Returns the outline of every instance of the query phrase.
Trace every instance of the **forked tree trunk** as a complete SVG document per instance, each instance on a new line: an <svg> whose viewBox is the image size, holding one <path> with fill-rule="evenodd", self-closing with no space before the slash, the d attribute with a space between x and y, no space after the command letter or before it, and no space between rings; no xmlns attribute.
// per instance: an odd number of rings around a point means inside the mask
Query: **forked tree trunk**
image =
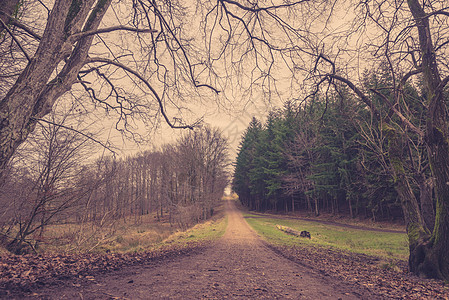
<svg viewBox="0 0 449 300"><path fill-rule="evenodd" d="M4 98L0 100L0 180L7 164L17 148L25 141L29 133L33 131L37 120L50 112L56 100L71 88L72 84L76 81L79 70L84 66L94 35L87 36L76 41L71 39L72 34L85 30L96 30L112 0L104 0L98 1L94 0L78 1L56 0L48 17L45 30L34 55ZM67 58L64 66L55 77L56 68L64 58Z"/></svg>
<svg viewBox="0 0 449 300"><path fill-rule="evenodd" d="M399 130L384 122L382 130L388 141L388 158L395 185L395 189L398 194L406 223L410 254L409 259L409 266L411 271L414 271L414 267L421 258L421 252L416 250L429 239L430 233L426 227L420 209L417 199L411 187L404 168L403 141L403 135L397 131Z"/></svg>
<svg viewBox="0 0 449 300"><path fill-rule="evenodd" d="M410 257L416 258L409 263L411 270L419 275L438 278L449 279L449 167L448 122L446 112L446 107L443 94L443 89L445 85L441 79L438 68L429 22L430 15L426 13L418 0L408 0L407 2L415 21L418 32L422 60L421 65L428 102L428 109L426 125L426 140L428 147L429 162L435 180L436 210L435 225L430 239L421 239L411 251Z"/></svg>

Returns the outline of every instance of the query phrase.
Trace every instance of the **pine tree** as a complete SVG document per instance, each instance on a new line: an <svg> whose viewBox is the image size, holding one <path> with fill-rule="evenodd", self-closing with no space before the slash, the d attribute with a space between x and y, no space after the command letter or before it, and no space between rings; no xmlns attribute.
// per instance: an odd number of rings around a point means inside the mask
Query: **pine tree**
<svg viewBox="0 0 449 300"><path fill-rule="evenodd" d="M255 202L250 189L250 172L253 167L257 141L262 129L261 123L254 117L243 135L238 150L238 154L234 165L235 169L232 184L233 189L239 196L241 203L252 209L255 209Z"/></svg>

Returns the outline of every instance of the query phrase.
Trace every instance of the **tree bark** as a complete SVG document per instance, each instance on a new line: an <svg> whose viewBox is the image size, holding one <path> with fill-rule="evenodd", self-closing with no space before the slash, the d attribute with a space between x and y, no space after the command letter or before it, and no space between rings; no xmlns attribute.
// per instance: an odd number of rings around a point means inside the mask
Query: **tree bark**
<svg viewBox="0 0 449 300"><path fill-rule="evenodd" d="M352 202L351 197L347 197L349 210L350 212L350 216L352 220L354 217L353 209L352 206Z"/></svg>
<svg viewBox="0 0 449 300"><path fill-rule="evenodd" d="M433 202L433 178L427 178L423 173L417 175L417 182L419 187L420 195L420 206L421 212L426 226L432 233L434 228L435 222L435 210Z"/></svg>
<svg viewBox="0 0 449 300"><path fill-rule="evenodd" d="M291 201L292 213L296 212L295 211L295 207L294 194L292 194L291 197Z"/></svg>
<svg viewBox="0 0 449 300"><path fill-rule="evenodd" d="M0 100L0 179L7 164L15 151L25 140L29 134L34 130L37 120L50 112L56 100L71 88L72 84L76 81L78 73L85 63L94 35L87 36L81 39L73 46L75 42L70 38L72 34L79 32L83 26L83 31L97 29L106 11L110 4L111 0L100 0L96 4L96 0L79 1L75 0L71 1L60 0L55 2L48 18L45 30L36 52L5 97ZM56 67L66 58L65 65L58 74L54 75Z"/></svg>
<svg viewBox="0 0 449 300"><path fill-rule="evenodd" d="M314 197L314 204L315 212L315 216L319 216L320 215L319 208L318 197Z"/></svg>
<svg viewBox="0 0 449 300"><path fill-rule="evenodd" d="M411 255L416 259L410 263L411 270L419 275L441 278L448 280L449 276L449 231L449 163L448 124L444 100L443 91L444 86L439 73L429 22L429 17L426 13L418 0L408 0L407 3L416 23L416 27L418 31L422 62L423 77L428 101L428 110L426 124L426 141L428 148L429 161L433 175L435 179L436 211L435 225L430 239L424 239L419 242L414 249L411 249Z"/></svg>

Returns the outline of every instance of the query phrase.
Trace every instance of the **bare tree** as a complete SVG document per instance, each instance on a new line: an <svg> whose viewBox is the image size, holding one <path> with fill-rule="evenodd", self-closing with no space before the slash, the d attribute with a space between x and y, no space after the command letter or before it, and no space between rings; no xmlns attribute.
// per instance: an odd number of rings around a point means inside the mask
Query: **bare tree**
<svg viewBox="0 0 449 300"><path fill-rule="evenodd" d="M180 166L179 177L182 178L182 183L188 192L187 196L188 202L197 205L200 211L198 215L200 219L206 219L211 216L218 200L222 197L224 189L227 184L227 176L226 169L229 165L228 158L228 146L227 142L218 129L206 127L189 133L181 138L177 146L178 161Z"/></svg>
<svg viewBox="0 0 449 300"><path fill-rule="evenodd" d="M6 68L1 70L3 81L0 105L0 167L2 171L16 149L34 129L37 122L52 110L56 100L70 90L84 90L97 105L117 114L117 129L123 132L129 132L138 138L133 130L132 117L151 127L161 118L173 128L192 128L191 124L186 124L182 119L180 104L185 95L193 96L195 88L217 91L207 84L201 84L201 73L206 67L202 58L191 53L199 53L190 37L184 33L186 9L176 2L162 2L133 0L116 2L99 0L79 1L66 1L58 0L47 2L29 0L25 1L9 1L1 10L2 50L2 62ZM13 71L8 68L20 60L24 63L18 63ZM13 50L9 45L15 45Z"/></svg>
<svg viewBox="0 0 449 300"><path fill-rule="evenodd" d="M44 236L45 228L50 224L63 220L67 217L64 213L80 204L80 200L89 192L88 188L75 183L81 169L81 160L88 158L93 148L93 141L75 131L66 127L68 113L61 117L53 113L50 117L40 123L36 131L30 137L25 145L19 151L15 157L16 163L11 167L15 170L2 189L1 205L7 207L8 215L2 220L9 228L2 233L6 236L7 248L14 253L23 253L28 245L34 250L38 247Z"/></svg>
<svg viewBox="0 0 449 300"><path fill-rule="evenodd" d="M447 135L447 111L445 105L444 87L449 80L441 75L447 72L446 65L443 60L445 56L445 41L441 40L441 28L446 8L439 3L422 4L417 1L409 1L386 10L365 4L360 7L365 14L364 22L373 21L382 40L375 47L375 51L388 62L389 69L393 82L388 88L391 92L391 97L382 97L390 112L401 121L401 127L395 127L390 121L390 115L384 116L382 129L389 142L388 156L397 181L396 188L400 196L407 222L410 250L410 267L413 272L427 276L449 278L449 261L444 253L448 250L449 242L446 232L448 226L447 207L449 203L448 176L449 165L447 159L449 151L446 139ZM429 161L435 178L437 201L436 222L432 234L427 227L417 201L411 190L402 163L403 159L402 155L405 144L404 134L415 134L425 141L428 148ZM414 116L404 96L406 82L418 73L422 76L425 102L421 104L427 109L427 123L424 130L414 125L411 120ZM332 69L321 75L328 82L339 81L348 85L371 110L375 119L382 121L379 109L375 107L368 96L343 74L337 71L335 60L321 54L317 57L317 63L325 61ZM375 94L382 95L381 91L372 89ZM403 23L402 32L396 27Z"/></svg>
<svg viewBox="0 0 449 300"><path fill-rule="evenodd" d="M313 181L308 178L311 172L310 165L314 160L314 154L311 148L316 139L315 134L306 128L309 126L304 126L305 129L296 134L296 136L292 144L288 145L286 152L290 168L294 169L294 172L283 177L283 188L287 194L292 196L292 198L300 192L305 198L307 203L307 208L309 212L313 211L316 216L320 215L318 197L310 197L309 193L313 188ZM292 200L292 207L294 207L294 200ZM314 202L312 206L312 198Z"/></svg>

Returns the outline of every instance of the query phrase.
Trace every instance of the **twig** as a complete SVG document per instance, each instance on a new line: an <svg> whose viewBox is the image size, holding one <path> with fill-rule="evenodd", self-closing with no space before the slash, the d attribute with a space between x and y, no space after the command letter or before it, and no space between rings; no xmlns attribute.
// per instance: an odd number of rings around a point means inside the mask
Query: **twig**
<svg viewBox="0 0 449 300"><path fill-rule="evenodd" d="M5 29L10 35L12 38L17 44L21 50L24 54L28 61L30 62L31 60L29 56L24 49L13 33L10 30L6 24L0 19L0 22Z"/></svg>
<svg viewBox="0 0 449 300"><path fill-rule="evenodd" d="M111 153L116 154L116 152L109 147L103 143L80 131L73 128L68 127L64 125L55 123L47 120L32 117L31 120L37 121L39 122L43 122L69 130L73 131L91 140L100 145L104 148L110 151Z"/></svg>
<svg viewBox="0 0 449 300"><path fill-rule="evenodd" d="M193 125L174 125L169 119L167 114L166 114L164 106L162 100L156 91L145 78L136 71L130 68L119 62L104 58L98 57L94 57L96 58L91 58L86 61L86 63L93 63L97 62L110 64L120 68L127 72L131 73L144 83L151 92L158 102L161 113L166 122L171 128L178 129L193 129Z"/></svg>

